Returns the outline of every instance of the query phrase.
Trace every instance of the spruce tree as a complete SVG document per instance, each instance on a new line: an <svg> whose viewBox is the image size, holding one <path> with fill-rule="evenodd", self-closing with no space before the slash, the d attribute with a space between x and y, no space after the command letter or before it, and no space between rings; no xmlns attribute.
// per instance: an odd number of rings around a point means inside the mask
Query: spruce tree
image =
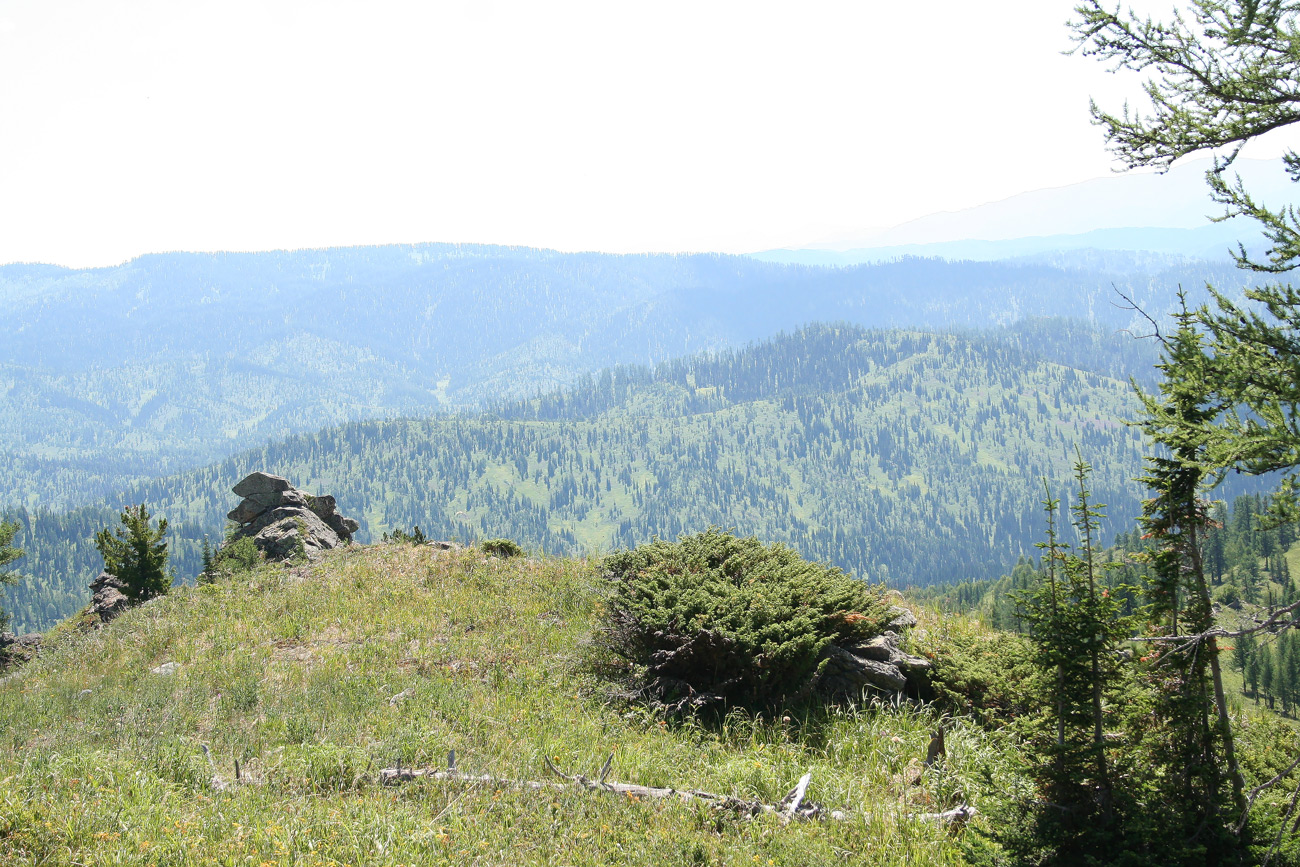
<svg viewBox="0 0 1300 867"><path fill-rule="evenodd" d="M1247 658L1244 670L1244 679L1254 700L1255 704L1259 704L1260 677L1261 673L1260 668L1259 654L1256 652L1251 652Z"/></svg>
<svg viewBox="0 0 1300 867"><path fill-rule="evenodd" d="M1206 178L1213 199L1224 207L1223 218L1242 216L1255 221L1269 243L1263 258L1252 257L1239 245L1238 265L1258 272L1281 273L1300 267L1300 209L1286 205L1270 207L1257 200L1229 170L1244 144L1300 121L1300 4L1292 0L1192 0L1170 20L1160 20L1098 0L1080 0L1071 26L1081 53L1148 76L1144 89L1150 109L1112 114L1094 104L1092 111L1112 151L1130 168L1151 166L1165 171L1179 158L1206 151L1216 156ZM1215 306L1198 308L1194 316L1207 335L1206 391L1221 406L1218 415L1186 424L1197 427L1204 443L1203 467L1214 474L1234 469L1248 473L1286 472L1272 503L1273 521L1293 521L1300 516L1300 361L1300 291L1290 285L1272 284L1245 290L1251 304L1240 304L1213 290ZM1291 181L1300 183L1300 153L1288 148L1282 159Z"/></svg>
<svg viewBox="0 0 1300 867"><path fill-rule="evenodd" d="M197 580L201 583L211 583L216 579L215 570L216 572L214 554L208 536L205 534L202 541L201 550L201 570Z"/></svg>
<svg viewBox="0 0 1300 867"><path fill-rule="evenodd" d="M1159 394L1138 391L1144 414L1139 426L1166 454L1147 458L1147 473L1141 480L1151 489L1152 497L1145 501L1140 522L1153 547L1146 556L1152 568L1147 588L1153 636L1170 636L1170 641L1157 643L1157 651L1172 655L1163 663L1178 668L1181 678L1164 678L1164 711L1182 738L1184 759L1199 769L1200 799L1207 818L1218 814L1220 773L1215 755L1221 750L1234 801L1240 810L1245 804L1215 637L1198 642L1190 650L1177 644L1173 637L1208 632L1214 625L1213 607L1201 549L1211 523L1207 503L1202 497L1206 444L1205 428L1222 409L1207 392L1209 361L1192 313L1182 297L1176 332L1163 340Z"/></svg>
<svg viewBox="0 0 1300 867"><path fill-rule="evenodd" d="M1300 636L1296 636L1295 630L1289 629L1279 637L1279 642L1286 643L1287 649L1286 679L1287 697L1291 699L1291 705L1292 711L1296 711L1300 706Z"/></svg>
<svg viewBox="0 0 1300 867"><path fill-rule="evenodd" d="M1105 694L1114 687L1118 668L1116 650L1127 634L1127 626L1120 614L1121 601L1100 582L1101 562L1095 543L1101 507L1092 502L1087 478L1091 468L1080 458L1075 467L1077 488L1075 504L1070 509L1078 541L1073 547L1060 541L1056 531L1057 500L1047 497L1048 532L1041 580L1032 592L1019 596L1019 612L1033 643L1052 737L1043 747L1044 761L1034 767L1044 801L1035 813L1035 841L1049 844L1062 858L1080 857L1111 840L1115 816L1115 795L1104 730L1113 704L1105 702Z"/></svg>
<svg viewBox="0 0 1300 867"><path fill-rule="evenodd" d="M116 576L124 582L126 596L133 601L140 602L165 594L170 587L172 579L167 568L168 546L164 540L168 524L165 519L159 519L157 526L152 527L146 507L142 504L124 508L120 515L121 526L111 532L106 528L95 534L95 544L103 558L105 571Z"/></svg>
<svg viewBox="0 0 1300 867"><path fill-rule="evenodd" d="M1273 668L1274 692L1280 702L1283 714L1289 713L1292 709L1295 686L1292 679L1293 668L1292 659L1294 648L1292 642L1288 640L1288 633L1281 633L1276 641L1274 651L1274 664Z"/></svg>

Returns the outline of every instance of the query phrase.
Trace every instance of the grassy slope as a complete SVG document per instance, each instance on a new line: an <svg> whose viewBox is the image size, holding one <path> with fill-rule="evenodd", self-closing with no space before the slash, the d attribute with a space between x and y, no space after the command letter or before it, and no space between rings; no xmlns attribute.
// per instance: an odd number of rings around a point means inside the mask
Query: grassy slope
<svg viewBox="0 0 1300 867"><path fill-rule="evenodd" d="M837 710L811 718L770 722L734 716L718 729L672 725L601 703L574 663L598 605L593 570L577 560L488 560L476 551L440 555L428 548L378 546L337 551L318 563L286 570L273 566L217 585L177 590L91 634L69 634L36 661L0 683L0 862L7 864L581 864L840 864L850 857L862 863L925 865L960 863L957 839L908 811L942 809L961 796L976 803L1001 762L988 735L960 724L948 737L948 767L914 787L903 782L925 752L932 717L908 707ZM464 771L544 780L544 752L565 768L590 774L614 751L612 777L621 781L700 788L775 801L812 770L811 799L853 812L849 821L782 826L771 820L740 821L675 803L641 803L578 792L538 793L465 784L413 784L394 789L377 786L375 772L400 760L405 765L441 764L452 747ZM263 783L222 794L210 790L204 743L227 779L238 759L246 776ZM181 665L174 676L151 675L149 669L169 660ZM388 699L406 689L413 697L393 705Z"/></svg>

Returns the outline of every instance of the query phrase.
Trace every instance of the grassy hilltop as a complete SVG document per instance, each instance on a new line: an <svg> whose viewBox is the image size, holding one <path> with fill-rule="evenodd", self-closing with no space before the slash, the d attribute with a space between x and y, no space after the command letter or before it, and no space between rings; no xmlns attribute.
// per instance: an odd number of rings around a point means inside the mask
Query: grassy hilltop
<svg viewBox="0 0 1300 867"><path fill-rule="evenodd" d="M647 864L961 864L960 836L918 816L1007 786L999 768L1010 767L1010 740L958 721L950 732L944 768L919 773L935 717L910 705L845 708L772 720L734 714L717 726L667 722L647 712L608 704L577 662L599 607L596 571L584 561L486 557L476 548L444 553L425 546L381 545L337 550L312 565L267 566L212 585L184 589L130 611L97 632L57 631L44 655L0 682L0 860L7 864ZM770 817L742 819L696 805L559 789L539 791L457 782L417 781L393 788L378 784L378 770L393 766L444 766L451 748L465 773L547 781L545 754L567 772L593 775L612 752L611 780L701 789L776 803L809 771L809 799L849 814L845 821L781 823ZM234 781L236 760L245 784L216 792L211 777ZM179 666L170 676L150 671L169 661Z"/></svg>

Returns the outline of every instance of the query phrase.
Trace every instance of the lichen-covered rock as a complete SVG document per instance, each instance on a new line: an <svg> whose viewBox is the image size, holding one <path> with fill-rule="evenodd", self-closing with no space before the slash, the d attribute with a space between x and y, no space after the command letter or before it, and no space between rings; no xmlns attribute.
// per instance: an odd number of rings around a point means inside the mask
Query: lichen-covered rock
<svg viewBox="0 0 1300 867"><path fill-rule="evenodd" d="M334 496L313 496L295 488L284 478L255 471L233 487L233 491L244 498L227 516L240 525L234 538L251 537L257 547L270 561L285 561L301 554L312 558L320 552L349 543L359 526L358 522L340 514Z"/></svg>
<svg viewBox="0 0 1300 867"><path fill-rule="evenodd" d="M889 635L880 635L865 643L854 646L851 652L856 655L868 659L887 662L898 652L896 638Z"/></svg>
<svg viewBox="0 0 1300 867"><path fill-rule="evenodd" d="M890 608L888 613L894 616L889 625L891 629L900 630L915 627L918 621L913 613L907 609L897 605Z"/></svg>
<svg viewBox="0 0 1300 867"><path fill-rule="evenodd" d="M333 530L328 527L314 514L308 510L295 508L278 508L267 514L268 519L253 534L254 543L269 560L288 560L300 553L312 557L322 551L341 546L343 542Z"/></svg>
<svg viewBox="0 0 1300 867"><path fill-rule="evenodd" d="M452 541L435 540L423 543L438 552L457 552L462 551L466 548L459 543Z"/></svg>
<svg viewBox="0 0 1300 867"><path fill-rule="evenodd" d="M353 519L344 517L338 511L335 498L330 495L323 495L312 498L309 504L310 509L320 520L334 531L340 539L351 540L351 534L359 530L359 523Z"/></svg>

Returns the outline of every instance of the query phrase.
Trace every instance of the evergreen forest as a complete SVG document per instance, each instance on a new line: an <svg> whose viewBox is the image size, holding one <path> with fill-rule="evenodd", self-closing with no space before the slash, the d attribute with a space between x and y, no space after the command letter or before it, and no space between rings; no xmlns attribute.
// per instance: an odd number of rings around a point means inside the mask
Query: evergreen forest
<svg viewBox="0 0 1300 867"><path fill-rule="evenodd" d="M1114 375L1154 353L1153 343L1056 319L963 334L818 325L740 350L724 350L648 367L619 366L563 389L472 416L356 422L286 439L190 472L131 486L106 503L66 511L15 509L28 580L8 589L4 604L20 629L45 628L83 605L99 561L90 539L123 505L142 503L171 523L173 562L180 581L198 574L202 539L220 542L233 484L253 469L281 474L306 490L337 495L342 511L362 522L361 540L418 525L427 536L464 541L507 536L532 549L567 554L596 553L715 525L779 542L867 579L902 587L996 578L1033 550L1042 528L1037 502L1042 478L1065 485L1078 449L1095 460L1098 498L1112 505L1103 531L1113 536L1138 514L1142 445L1140 433L1123 422L1137 412L1131 385Z"/></svg>

